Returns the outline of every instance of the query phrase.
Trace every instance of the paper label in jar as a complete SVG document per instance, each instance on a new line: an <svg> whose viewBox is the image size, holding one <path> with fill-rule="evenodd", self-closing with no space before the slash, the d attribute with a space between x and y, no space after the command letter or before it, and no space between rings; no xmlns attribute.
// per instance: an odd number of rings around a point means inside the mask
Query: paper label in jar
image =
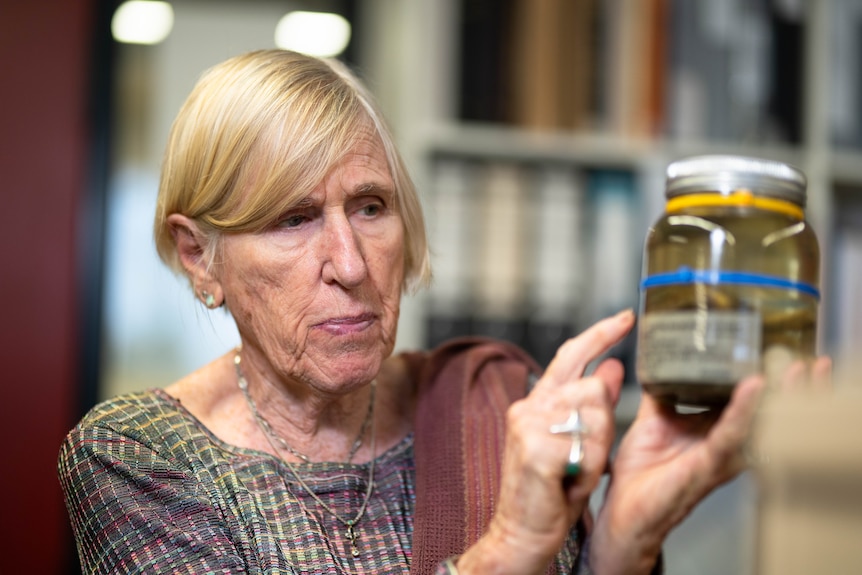
<svg viewBox="0 0 862 575"><path fill-rule="evenodd" d="M637 356L638 378L643 382L725 383L732 384L759 370L761 355L761 318L757 311L705 311L676 311L647 313L640 319Z"/></svg>

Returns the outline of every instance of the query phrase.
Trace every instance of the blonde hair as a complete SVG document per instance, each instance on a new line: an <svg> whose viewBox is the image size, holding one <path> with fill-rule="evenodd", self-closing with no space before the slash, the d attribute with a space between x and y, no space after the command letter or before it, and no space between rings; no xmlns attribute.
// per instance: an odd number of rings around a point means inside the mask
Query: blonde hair
<svg viewBox="0 0 862 575"><path fill-rule="evenodd" d="M184 273L166 217L177 212L194 220L207 238L205 255L211 263L223 232L258 232L275 223L280 215L310 193L369 128L378 135L383 143L390 172L396 187L396 202L404 227L405 290L427 284L431 274L425 226L419 198L390 132L367 89L342 64L283 50L261 50L234 57L208 70L197 83L173 123L164 157L154 227L155 243L161 259L177 273Z"/></svg>

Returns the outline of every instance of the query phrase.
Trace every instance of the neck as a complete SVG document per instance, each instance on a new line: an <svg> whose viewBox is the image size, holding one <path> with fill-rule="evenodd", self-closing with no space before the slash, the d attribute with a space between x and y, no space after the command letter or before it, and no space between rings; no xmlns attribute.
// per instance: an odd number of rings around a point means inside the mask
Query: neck
<svg viewBox="0 0 862 575"><path fill-rule="evenodd" d="M278 456L296 461L365 461L374 457L368 438L373 417L375 392L375 381L342 395L318 393L311 385L294 383L290 385L275 383L261 375L249 376L249 371L258 374L262 373L252 369L241 353L237 353L235 360L238 383L248 402L249 414L254 420L261 433Z"/></svg>

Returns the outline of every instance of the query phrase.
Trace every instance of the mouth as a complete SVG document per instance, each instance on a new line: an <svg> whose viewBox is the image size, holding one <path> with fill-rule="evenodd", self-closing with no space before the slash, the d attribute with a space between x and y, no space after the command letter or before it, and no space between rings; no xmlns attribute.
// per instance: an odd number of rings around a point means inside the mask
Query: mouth
<svg viewBox="0 0 862 575"><path fill-rule="evenodd" d="M369 328L376 320L376 316L372 313L363 313L358 315L333 317L316 324L313 327L334 335L347 335L361 332Z"/></svg>

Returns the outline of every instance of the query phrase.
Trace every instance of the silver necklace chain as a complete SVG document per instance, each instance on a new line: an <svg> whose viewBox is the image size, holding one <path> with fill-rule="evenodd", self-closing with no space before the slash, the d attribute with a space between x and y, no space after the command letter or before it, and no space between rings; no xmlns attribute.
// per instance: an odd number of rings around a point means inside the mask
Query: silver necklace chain
<svg viewBox="0 0 862 575"><path fill-rule="evenodd" d="M359 536L357 525L365 513L368 504L373 490L373 481L375 465L376 427L373 421L376 385L376 379L371 381L371 393L368 414L349 456L348 463L352 458L361 442L362 434L371 420L371 459L367 487L363 502L354 519L346 519L341 516L321 499L305 482L290 461L280 457L303 488L320 506L331 514L347 528L345 534L351 545L351 555L356 558L360 555L357 544ZM304 461L309 462L308 458L298 453L288 445L286 441L275 433L268 421L260 414L248 390L248 383L241 369L241 356L237 351L234 360L239 386L257 423L271 447L277 455L279 451L276 442L286 450Z"/></svg>
<svg viewBox="0 0 862 575"><path fill-rule="evenodd" d="M262 427L267 434L277 441L283 450L285 450L306 463L311 463L312 461L308 456L300 452L290 445L286 440L276 433L269 422L260 413L248 390L247 380L243 376L240 366L241 356L237 353L235 360L239 385L245 396L251 410L259 426ZM351 463L362 443L371 419L374 402L374 395L376 386L372 384L371 396L365 418L356 438L353 443L345 463Z"/></svg>

